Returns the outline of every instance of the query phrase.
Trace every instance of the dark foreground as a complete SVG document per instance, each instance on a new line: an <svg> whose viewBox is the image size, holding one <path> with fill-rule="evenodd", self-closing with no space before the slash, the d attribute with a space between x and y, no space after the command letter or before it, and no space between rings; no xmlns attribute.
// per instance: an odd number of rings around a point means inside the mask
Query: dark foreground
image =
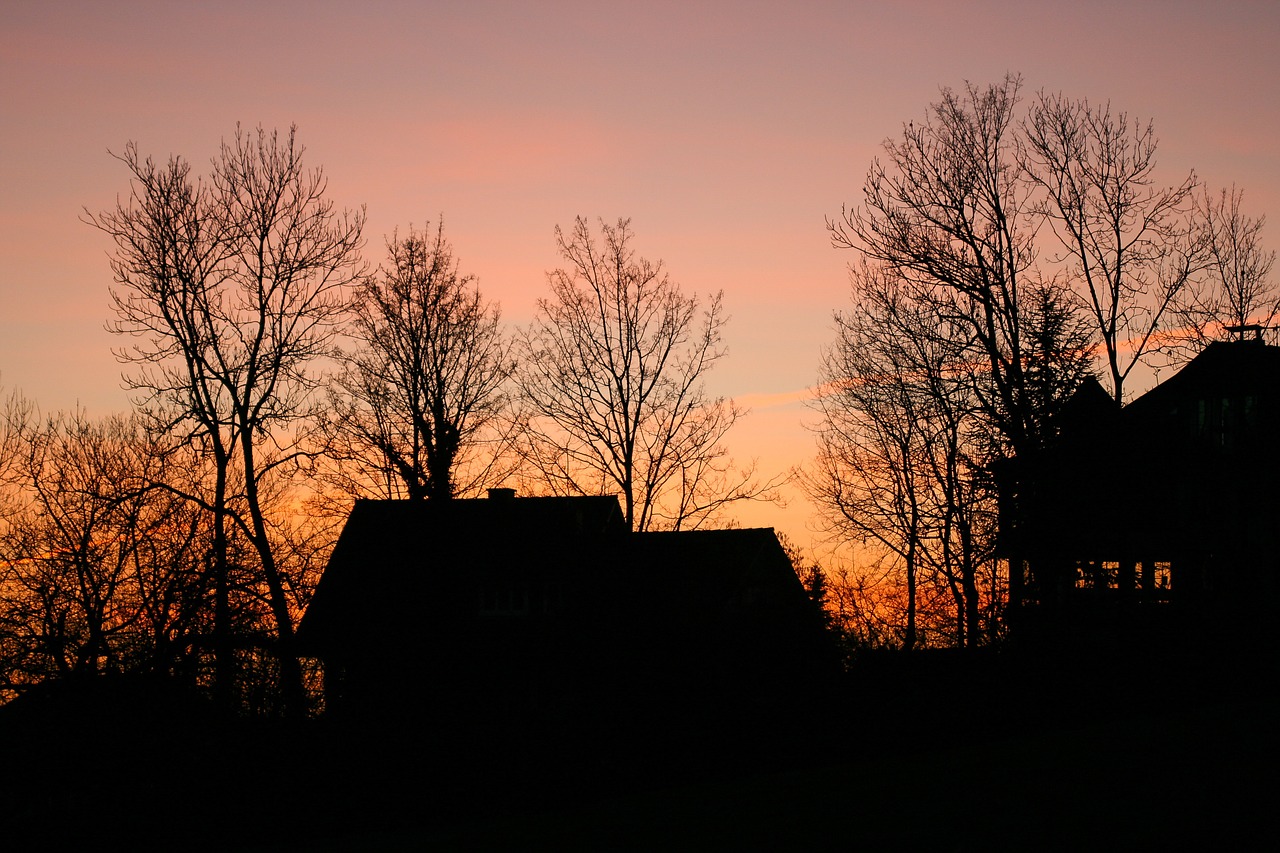
<svg viewBox="0 0 1280 853"><path fill-rule="evenodd" d="M587 721L556 731L496 723L356 724L321 719L301 725L223 720L197 700L135 683L106 682L29 697L0 709L0 842L4 849L190 850L733 849L1125 850L1166 848L1274 849L1278 833L1276 661L1268 654L1242 659L1177 656L1088 663L1070 659L887 655L865 659L833 690L780 711L700 716L696 709Z"/></svg>

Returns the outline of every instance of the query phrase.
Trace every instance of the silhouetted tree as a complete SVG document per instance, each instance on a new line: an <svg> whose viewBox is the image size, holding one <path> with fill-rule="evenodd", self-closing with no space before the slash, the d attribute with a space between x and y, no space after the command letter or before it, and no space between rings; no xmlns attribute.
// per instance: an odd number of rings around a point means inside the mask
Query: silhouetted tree
<svg viewBox="0 0 1280 853"><path fill-rule="evenodd" d="M837 316L839 343L827 352L819 375L823 391L815 400L823 419L818 429L817 472L808 480L809 490L819 504L833 510L832 519L840 535L864 542L873 541L900 560L906 582L907 596L903 644L910 649L916 644L916 596L925 518L923 477L928 427L919 408L929 402L911 383L918 379L893 334L893 327L879 327L870 314L855 314L850 317ZM870 279L875 273L864 267Z"/></svg>
<svg viewBox="0 0 1280 853"><path fill-rule="evenodd" d="M759 497L768 490L754 480L754 470L734 471L721 441L743 412L730 399L709 397L703 377L725 354L720 338L725 319L721 294L715 294L701 312L697 297L685 296L658 263L635 256L629 219L611 226L601 221L601 242L593 236L586 220L579 217L568 235L556 228L557 247L568 266L548 273L552 297L539 300L537 316L523 337L519 383L528 414L525 455L542 481L560 493L621 493L627 523L635 529L696 527L729 502Z"/></svg>
<svg viewBox="0 0 1280 853"><path fill-rule="evenodd" d="M1175 187L1158 187L1155 182L1157 140L1151 122L1132 121L1126 113L1113 113L1109 104L1098 107L1087 101L1040 93L1023 126L1022 171L1041 192L1036 211L1046 218L1062 249L1070 280L1079 288L1097 329L1114 400L1124 402L1124 383L1132 370L1160 345L1160 332L1164 330L1180 295L1204 261L1205 241L1189 215L1197 180L1193 172Z"/></svg>
<svg viewBox="0 0 1280 853"><path fill-rule="evenodd" d="M827 224L835 247L857 250L860 261L852 266L853 307L836 315L837 339L820 368L818 463L805 482L839 539L863 543L862 564L881 582L902 591L880 600L902 608L902 644L909 649L919 642L924 617L931 635L948 634L956 645L974 645L994 633L1004 581L994 557L995 509L991 465L1003 456L1033 456L1052 438L1054 414L1090 371L1093 335L1066 275L1049 275L1037 265L1036 235L1048 210L1025 157L1019 157L1018 78L1010 77L996 86L943 92L922 123L908 122L899 140L885 141L885 159L874 162L864 184L864 205Z"/></svg>
<svg viewBox="0 0 1280 853"><path fill-rule="evenodd" d="M1013 77L983 90L969 84L961 94L946 88L920 124L912 122L903 127L901 139L884 142L885 159L874 161L863 186L863 207L843 210L840 219L827 221L833 246L852 249L893 273L920 303L935 302L938 314L962 324L976 360L971 369L984 375L981 403L985 414L1004 444L1015 453L1037 447L1041 440L1025 377L1026 355L1020 318L1035 256L1034 231L1025 221L1031 202L1015 156L1015 115L1020 79Z"/></svg>
<svg viewBox="0 0 1280 853"><path fill-rule="evenodd" d="M844 653L846 644L841 625L833 612L829 598L829 586L826 572L816 560L806 558L805 554L784 533L778 533L777 537L808 597L811 604L814 609L815 617L823 630L831 638L833 645Z"/></svg>
<svg viewBox="0 0 1280 853"><path fill-rule="evenodd" d="M1095 355L1094 350L1095 333L1089 317L1071 291L1056 283L1045 284L1037 282L1028 290L1022 321L1026 329L1025 336L1027 396L1031 412L1037 423L1037 433L1052 442L1055 429L1054 420L1064 403L1087 378L1094 376Z"/></svg>
<svg viewBox="0 0 1280 853"><path fill-rule="evenodd" d="M984 467L993 447L977 389L983 378L974 374L967 326L937 312L936 302L913 300L910 286L883 266L865 263L853 268L853 306L836 314L837 342L824 354L819 395L813 404L820 414L817 463L804 482L819 506L826 510L830 531L841 539L862 542L865 562L903 589L901 643L908 650L919 644L921 616L927 617L931 633L949 634L958 645L977 644L985 634L982 577L995 571L990 557L992 497Z"/></svg>
<svg viewBox="0 0 1280 853"><path fill-rule="evenodd" d="M360 283L353 304L353 336L359 348L344 356L346 371L336 380L330 396L336 415L328 420L328 444L344 465L341 486L349 495L373 492L379 496L444 499L472 491L493 478L508 430L502 420L509 406L504 387L514 367L508 342L501 336L499 307L484 300L473 276L464 276L439 224L433 236L430 229L387 240L388 260L376 275Z"/></svg>
<svg viewBox="0 0 1280 853"><path fill-rule="evenodd" d="M189 164L175 156L164 167L141 158L133 142L119 158L131 174L131 194L111 210L85 218L115 241L112 331L134 340L117 357L136 368L127 380L140 405L167 420L173 432L185 435L212 458L214 473L210 488L183 492L209 509L214 517L217 684L225 699L233 676L230 631L228 525L233 523L252 545L261 569L278 641L283 689L295 711L303 705L300 673L291 648L293 617L288 591L291 582L277 564L269 521L264 513L262 487L279 463L289 457L287 431L307 415L315 381L310 365L331 351L336 322L346 305L346 288L362 277L358 256L364 214L337 213L325 194L326 182L320 169L305 169L293 127L285 138L261 128L247 135L238 128L233 141L223 143L207 180L191 177ZM242 495L234 509L229 493L233 476Z"/></svg>
<svg viewBox="0 0 1280 853"><path fill-rule="evenodd" d="M900 587L893 582L901 577L894 568L878 571L875 565L854 566L846 562L826 571L826 586L828 607L841 638L846 661L850 661L862 652L900 647L903 637L899 616L904 610Z"/></svg>
<svg viewBox="0 0 1280 853"><path fill-rule="evenodd" d="M1258 326L1265 330L1273 326L1280 313L1280 286L1269 278L1275 262L1276 252L1264 250L1260 237L1266 216L1250 217L1242 211L1243 190L1233 186L1215 197L1207 191L1197 198L1196 212L1197 222L1207 244L1205 274L1180 291L1174 306L1180 336L1187 339L1176 360L1189 358L1211 341L1222 336L1227 327Z"/></svg>
<svg viewBox="0 0 1280 853"><path fill-rule="evenodd" d="M0 532L7 513L12 507L13 473L21 454L21 440L34 413L34 405L16 390L4 395L4 387L0 384Z"/></svg>
<svg viewBox="0 0 1280 853"><path fill-rule="evenodd" d="M85 674L136 672L193 673L192 656L208 609L209 576L200 570L209 547L207 517L188 501L151 484L168 477L172 454L155 443L134 416L93 421L78 411L27 424L21 435L22 452L12 467L10 485L19 486L23 503L0 532L0 691L19 691L46 679Z"/></svg>

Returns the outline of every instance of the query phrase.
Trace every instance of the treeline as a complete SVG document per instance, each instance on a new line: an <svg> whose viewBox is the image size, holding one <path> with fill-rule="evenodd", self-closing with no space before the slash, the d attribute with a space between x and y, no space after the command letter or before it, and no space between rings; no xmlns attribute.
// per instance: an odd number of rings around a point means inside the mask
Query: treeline
<svg viewBox="0 0 1280 853"><path fill-rule="evenodd" d="M852 646L975 646L999 640L1008 564L1019 555L997 553L997 487L994 473L1003 459L1053 452L1059 411L1083 383L1097 380L1118 403L1130 399L1138 365L1175 366L1213 339L1231 335L1274 333L1280 289L1268 278L1276 256L1259 242L1264 219L1245 215L1240 188L1213 190L1193 173L1165 186L1156 174L1157 139L1152 124L1104 105L1046 92L1025 96L1020 78L1012 76L995 85L942 91L940 100L886 142L863 182L861 202L827 223L833 245L857 252L850 269L851 305L835 315L836 338L820 366L816 460L804 476L808 492L824 511L829 535L857 546L857 562L830 573L828 596ZM1098 486L1105 490L1110 472L1098 471ZM1125 518L1099 519L1099 524L1124 525Z"/></svg>
<svg viewBox="0 0 1280 853"><path fill-rule="evenodd" d="M112 242L109 317L135 410L99 419L78 411L44 414L18 392L6 396L0 418L0 700L50 679L110 673L153 673L195 685L230 709L297 716L316 710L315 678L293 642L293 631L353 498L452 499L506 483L526 494L618 494L633 529L687 529L716 522L733 501L772 499L783 480L732 462L724 439L744 410L706 390L704 377L725 355L723 294L687 295L659 263L637 255L631 223L578 220L553 234L561 259L529 327L511 330L457 258L440 223L387 236L381 263L368 263L363 210L338 210L294 134L255 128L224 142L204 174L180 156L157 163L129 143L119 156L130 185L114 206L82 217ZM1156 182L1154 129L1106 106L1043 93L1026 99L1017 77L996 85L944 92L920 122L908 122L868 171L861 203L827 223L834 246L854 250L850 306L835 315L836 338L819 369L817 457L801 476L846 557L824 569L794 553L798 572L848 648L986 645L999 639L1006 572L995 550L995 463L1052 447L1057 409L1095 374L1119 401L1136 366L1155 358L1180 361L1227 328L1271 325L1280 306L1257 219L1243 214L1239 189L1209 192L1194 174L1167 188Z"/></svg>
<svg viewBox="0 0 1280 853"><path fill-rule="evenodd" d="M129 144L118 158L130 176L129 192L114 207L83 218L113 241L110 330L117 334L134 412L96 420L79 411L44 415L16 392L4 404L0 438L0 698L9 698L45 680L117 672L150 672L184 679L231 707L258 713L304 714L315 708L314 678L294 645L293 632L351 501L360 497L446 500L507 482L526 494L619 494L634 529L686 529L714 521L729 502L769 497L778 483L732 463L722 440L743 411L706 391L703 376L724 356L722 296L687 296L660 264L638 256L627 219L593 229L584 218L554 236L565 266L549 273L550 288L529 328L509 331L473 276L464 273L440 225L389 236L381 265L364 262L364 211L339 211L327 196L323 170L307 167L295 136L260 129L236 132L201 176L180 156L158 164Z"/></svg>

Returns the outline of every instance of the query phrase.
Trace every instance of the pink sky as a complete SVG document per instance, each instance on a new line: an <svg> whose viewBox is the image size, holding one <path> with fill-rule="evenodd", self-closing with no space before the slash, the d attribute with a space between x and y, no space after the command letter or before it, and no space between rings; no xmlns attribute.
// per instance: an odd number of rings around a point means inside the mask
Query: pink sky
<svg viewBox="0 0 1280 853"><path fill-rule="evenodd" d="M879 143L937 98L939 87L999 81L1007 71L1023 74L1028 95L1041 87L1101 102L1157 122L1163 178L1172 184L1193 167L1211 186L1242 185L1248 212L1280 217L1280 9L1274 2L838 2L834 3L384 2L63 3L15 0L0 8L0 384L21 389L47 412L81 403L94 415L127 408L107 332L107 240L77 219L83 207L101 211L126 189L125 169L108 155L131 140L159 160L177 152L202 167L237 123L283 128L296 122L311 165L323 165L339 206L368 206L368 259L380 261L383 235L442 215L461 262L514 326L526 324L556 260L551 230L576 216L631 217L641 255L661 259L688 291L725 290L731 356L708 378L711 390L752 406L753 414L730 436L730 451L772 473L806 463L813 453L802 392L814 383L821 349L832 337L830 313L846 303L845 255L829 247L822 219L853 203ZM778 526L801 545L814 542L812 508L797 495L786 509L756 508L740 513L742 524ZM1280 245L1279 220L1265 234L1270 245Z"/></svg>

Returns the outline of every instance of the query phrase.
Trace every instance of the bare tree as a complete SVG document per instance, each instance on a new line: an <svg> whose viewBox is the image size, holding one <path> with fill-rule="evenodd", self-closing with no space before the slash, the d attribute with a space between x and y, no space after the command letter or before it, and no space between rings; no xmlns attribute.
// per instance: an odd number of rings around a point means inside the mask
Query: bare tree
<svg viewBox="0 0 1280 853"><path fill-rule="evenodd" d="M1019 121L1019 77L1008 77L1000 85L943 92L921 123L909 122L872 165L863 187L863 206L827 223L834 246L858 251L853 312L837 317L839 339L824 364L818 466L809 485L839 535L878 543L875 565L894 583L901 576L909 647L931 582L948 590L956 607L955 624L972 641L982 624L983 589L999 590L999 573L980 569L994 562L993 476L999 476L1010 522L1001 543L1008 563L1021 567L1040 547L1027 519L1037 518L1037 479L1051 453L1063 404L1091 373L1093 360L1104 361L1115 402L1124 402L1126 381L1136 366L1183 337L1175 321L1200 329L1213 322L1239 327L1275 314L1276 297L1263 285L1275 257L1258 248L1259 221L1241 215L1235 190L1194 205L1195 173L1169 188L1155 181L1156 140L1152 126L1090 103L1042 93Z"/></svg>
<svg viewBox="0 0 1280 853"><path fill-rule="evenodd" d="M1179 325L1178 336L1184 339L1182 358L1191 355L1232 327L1242 335L1248 326L1258 326L1260 332L1271 328L1280 314L1280 285L1270 280L1276 254L1263 248L1261 236L1266 216L1250 217L1242 210L1243 190L1233 186L1214 196L1207 191L1197 198L1196 211L1197 223L1207 243L1206 275L1187 284L1175 302L1175 314Z"/></svg>
<svg viewBox="0 0 1280 853"><path fill-rule="evenodd" d="M548 273L552 298L539 300L537 316L523 337L519 382L528 414L526 457L541 479L554 490L572 493L621 493L627 522L635 529L697 527L731 501L760 497L766 490L754 480L754 470L734 471L721 441L743 412L730 400L707 396L703 377L725 354L720 335L726 319L720 293L700 312L698 298L684 295L660 264L635 256L629 219L619 219L615 226L601 222L601 239L598 243L585 219L578 217L569 235L556 228L557 247L568 266Z"/></svg>
<svg viewBox="0 0 1280 853"><path fill-rule="evenodd" d="M209 545L204 515L174 493L149 485L167 476L171 454L152 440L136 418L113 417L97 422L78 412L53 416L41 423L30 422L21 435L22 453L14 465L24 500L0 536L0 660L3 677L0 690L16 692L48 678L107 672L174 672L190 660L207 604L208 576L199 570Z"/></svg>
<svg viewBox="0 0 1280 853"><path fill-rule="evenodd" d="M916 404L923 401L913 391L911 366L900 363L901 353L892 346L876 346L884 340L862 316L837 316L839 342L827 352L820 374L824 392L815 399L823 420L817 430L818 445L817 468L807 483L814 500L831 511L832 532L886 552L900 565L907 589L903 645L913 649L917 638L917 592L925 525L922 460L927 430Z"/></svg>
<svg viewBox="0 0 1280 853"><path fill-rule="evenodd" d="M347 368L335 382L329 398L336 414L327 424L328 446L335 449L341 463L340 488L348 494L372 493L386 497L445 499L470 492L502 475L494 472L504 457L502 445L510 432L503 420L509 406L505 386L513 370L511 347L500 332L500 309L483 298L474 277L460 274L457 260L440 224L432 235L430 229L387 240L388 258L378 274L359 285L353 304L353 335L359 348L343 357Z"/></svg>
<svg viewBox="0 0 1280 853"><path fill-rule="evenodd" d="M1024 222L1031 202L1014 155L1019 78L1013 77L982 90L970 84L961 94L946 88L920 125L912 121L903 127L901 139L884 142L885 160L874 160L863 187L863 207L844 210L838 220L827 220L833 246L853 249L894 273L921 301L936 300L940 314L965 325L983 376L983 409L998 435L1015 454L1039 445L1035 415L1027 398L1025 345L1019 320L1035 257L1034 230Z"/></svg>
<svg viewBox="0 0 1280 853"><path fill-rule="evenodd" d="M898 575L893 571L886 571L877 566L843 564L833 568L827 572L827 602L834 626L842 638L846 659L866 650L899 647L904 633L898 616L905 611L893 582Z"/></svg>
<svg viewBox="0 0 1280 853"><path fill-rule="evenodd" d="M0 532L3 532L3 526L7 513L12 507L12 493L14 486L14 473L21 455L21 441L34 414L34 405L17 390L11 391L7 396L3 394L3 386L0 386L0 448Z"/></svg>
<svg viewBox="0 0 1280 853"><path fill-rule="evenodd" d="M116 247L111 263L116 282L112 295L116 320L109 328L135 342L117 356L136 368L127 381L141 405L158 414L171 411L170 428L183 431L214 460L214 483L205 495L188 494L214 513L218 682L224 697L232 679L227 542L227 524L234 524L252 545L264 576L278 642L284 688L294 709L302 707L300 675L291 648L293 618L287 589L291 581L278 570L261 492L263 482L290 451L277 445L306 413L315 382L310 365L331 350L336 321L346 305L346 288L360 279L359 253L364 213L337 213L325 195L326 183L321 169L305 169L293 127L285 138L261 128L247 134L238 128L233 141L223 143L207 180L192 179L187 162L173 157L164 168L141 158L132 142L120 158L131 174L131 195L111 210L85 218L112 238ZM228 490L235 473L242 491L241 509L233 509Z"/></svg>
<svg viewBox="0 0 1280 853"><path fill-rule="evenodd" d="M118 360L136 365L136 372L125 380L143 410L150 409L156 426L177 431L186 425L189 438L212 463L212 482L205 488L193 486L188 492L193 500L206 504L212 516L212 556L209 570L215 590L215 608L212 642L216 665L215 690L224 704L232 703L234 678L230 599L230 562L228 554L229 496L232 461L238 438L227 395L216 374L216 359L210 356L217 293L227 275L220 269L230 251L211 206L210 189L203 179L192 178L190 164L174 156L163 166L141 158L134 143L129 143L119 158L131 174L130 198L96 217L86 211L86 221L108 234L117 246L110 265L119 288L111 291L117 321L112 330L139 339L133 347L117 352Z"/></svg>
<svg viewBox="0 0 1280 853"><path fill-rule="evenodd" d="M915 299L910 285L881 265L865 263L853 268L853 307L836 315L837 341L826 353L820 372L822 390L814 404L819 413L817 466L805 481L810 493L827 514L831 532L842 540L862 542L864 563L868 557L886 581L901 582L903 623L901 644L910 650L921 641L920 616L927 615L931 633L949 634L958 646L978 644L983 636L980 575L991 570L991 494L983 469L992 445L976 390L968 325L937 313L937 303Z"/></svg>
<svg viewBox="0 0 1280 853"><path fill-rule="evenodd" d="M1043 212L1018 152L1016 112L1020 80L1011 76L996 86L943 92L921 123L908 122L899 139L884 142L885 159L874 161L863 187L863 206L827 223L834 246L858 251L859 261L851 266L853 306L836 317L838 339L821 366L817 466L807 485L839 538L870 544L870 562L885 581L902 588L903 646L921 643L920 616L928 615L930 633L948 630L955 645L978 644L995 629L990 591L1002 587L993 553L995 509L990 464L1004 456L1034 457L1052 436L1054 412L1089 372L1091 338L1064 277L1046 277L1037 265L1036 232Z"/></svg>
<svg viewBox="0 0 1280 853"><path fill-rule="evenodd" d="M1159 187L1155 181L1157 140L1152 124L1131 120L1126 113L1114 113L1108 103L1098 108L1087 101L1040 93L1024 125L1023 167L1027 178L1044 192L1037 209L1046 217L1063 251L1061 258L1092 314L1101 342L1114 400L1124 402L1124 382L1135 367L1156 348L1175 302L1203 262L1204 245L1188 214L1198 179L1192 172L1177 186Z"/></svg>

